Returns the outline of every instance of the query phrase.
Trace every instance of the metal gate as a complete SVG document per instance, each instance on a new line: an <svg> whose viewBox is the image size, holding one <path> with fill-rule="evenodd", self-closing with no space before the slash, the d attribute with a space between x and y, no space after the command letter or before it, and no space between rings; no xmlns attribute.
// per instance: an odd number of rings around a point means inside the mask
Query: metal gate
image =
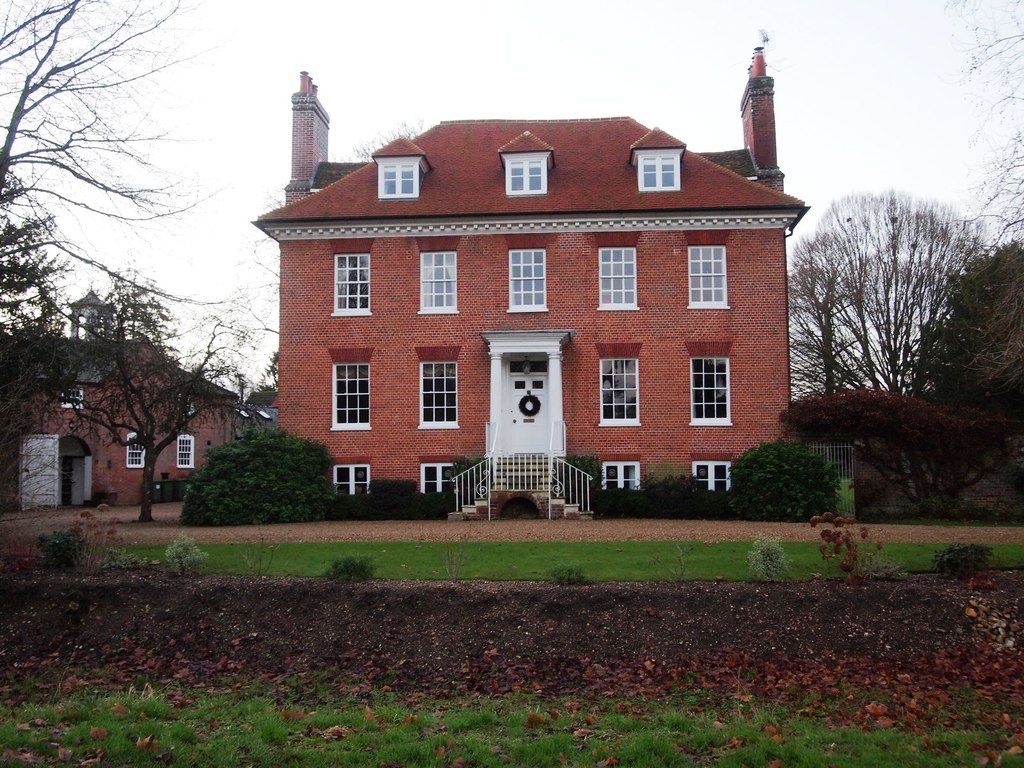
<svg viewBox="0 0 1024 768"><path fill-rule="evenodd" d="M837 500L837 513L851 516L855 515L854 476L854 448L852 443L807 442L806 446L811 450L821 456L836 468L840 482L840 488Z"/></svg>

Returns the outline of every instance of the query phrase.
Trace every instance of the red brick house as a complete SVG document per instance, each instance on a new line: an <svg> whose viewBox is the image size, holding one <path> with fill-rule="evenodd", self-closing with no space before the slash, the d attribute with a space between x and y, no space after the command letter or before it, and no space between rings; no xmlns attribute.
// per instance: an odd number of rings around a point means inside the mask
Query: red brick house
<svg viewBox="0 0 1024 768"><path fill-rule="evenodd" d="M712 488L727 486L730 460L752 446L780 435L778 416L789 400L785 239L807 208L785 192L776 159L773 86L758 49L741 100L744 149L698 154L672 135L624 117L574 120L479 120L441 123L415 138L394 140L363 164L326 163L328 117L306 72L293 101L292 177L285 206L258 219L257 226L280 243L280 426L326 445L336 460L334 479L341 494L367 491L372 478L417 478L424 492L442 488L456 456L488 459L460 479L459 509L466 515L500 516L510 501L546 516L572 516L588 507L578 476L561 461L567 455L597 456L606 486L633 487L648 473L693 473Z"/></svg>
<svg viewBox="0 0 1024 768"><path fill-rule="evenodd" d="M113 441L108 433L82 418L75 407L77 401L87 401L101 384L103 373L97 370L65 395L61 402L42 401L33 414L33 433L23 437L20 461L20 493L22 507L96 504L101 503L135 505L140 503L144 457L143 449L135 445L122 445ZM153 479L162 486L153 501L180 500L184 485L173 483L164 488L165 481L182 480L203 464L208 449L234 439L237 416L231 394L225 390L225 407L196 416L187 433L180 434L158 457ZM72 304L71 339L78 339L86 327L92 333L101 333L109 307L90 291L85 298ZM126 428L121 435L126 442L130 442L132 434Z"/></svg>

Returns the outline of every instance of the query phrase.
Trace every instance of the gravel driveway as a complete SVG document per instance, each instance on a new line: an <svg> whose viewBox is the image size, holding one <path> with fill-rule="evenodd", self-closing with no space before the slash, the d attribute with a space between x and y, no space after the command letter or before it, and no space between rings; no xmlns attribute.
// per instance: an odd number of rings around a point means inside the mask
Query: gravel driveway
<svg viewBox="0 0 1024 768"><path fill-rule="evenodd" d="M123 545L167 544L183 532L202 543L240 543L268 540L279 542L372 541L748 541L764 535L794 541L819 541L819 531L801 523L760 523L737 521L646 520L601 520L586 522L555 520L513 520L486 522L410 521L359 521L220 527L182 527L179 523L181 503L160 503L153 507L154 523L137 523L138 507L113 507L104 512L92 511L100 519L112 522ZM1024 527L924 526L870 524L873 540L882 542L1024 544ZM80 508L58 508L11 514L0 518L0 541L34 540L38 534L65 529L83 512Z"/></svg>

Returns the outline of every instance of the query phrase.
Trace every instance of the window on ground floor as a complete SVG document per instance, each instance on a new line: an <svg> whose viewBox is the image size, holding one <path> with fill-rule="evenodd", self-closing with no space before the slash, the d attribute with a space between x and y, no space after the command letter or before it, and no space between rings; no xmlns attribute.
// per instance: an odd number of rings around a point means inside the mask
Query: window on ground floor
<svg viewBox="0 0 1024 768"><path fill-rule="evenodd" d="M616 489L639 490L640 486L640 467L639 462L603 462L602 467L602 488L609 489Z"/></svg>
<svg viewBox="0 0 1024 768"><path fill-rule="evenodd" d="M453 428L458 426L457 409L458 394L457 389L457 362L422 362L421 367L421 427Z"/></svg>
<svg viewBox="0 0 1024 768"><path fill-rule="evenodd" d="M369 429L370 422L369 364L360 363L356 364L334 364L334 429Z"/></svg>
<svg viewBox="0 0 1024 768"><path fill-rule="evenodd" d="M691 358L691 416L693 424L730 425L729 364L729 359L724 357L702 358Z"/></svg>
<svg viewBox="0 0 1024 768"><path fill-rule="evenodd" d="M421 469L421 493L439 493L452 490L453 463L425 463L420 465Z"/></svg>
<svg viewBox="0 0 1024 768"><path fill-rule="evenodd" d="M183 434L178 436L176 454L176 468L194 468L194 452L195 438L191 435Z"/></svg>
<svg viewBox="0 0 1024 768"><path fill-rule="evenodd" d="M631 358L620 359L604 359L600 360L601 374L600 384L601 412L600 424L605 425L639 425L638 404L638 360Z"/></svg>
<svg viewBox="0 0 1024 768"><path fill-rule="evenodd" d="M730 474L731 462L725 461L694 461L692 465L693 474L698 484L710 491L723 491L730 489Z"/></svg>
<svg viewBox="0 0 1024 768"><path fill-rule="evenodd" d="M133 432L127 434L126 465L127 468L141 468L144 466L145 450L142 446L135 442L137 435Z"/></svg>
<svg viewBox="0 0 1024 768"><path fill-rule="evenodd" d="M336 492L342 495L350 495L363 494L369 492L370 476L370 466L365 464L346 464L334 466L334 477Z"/></svg>

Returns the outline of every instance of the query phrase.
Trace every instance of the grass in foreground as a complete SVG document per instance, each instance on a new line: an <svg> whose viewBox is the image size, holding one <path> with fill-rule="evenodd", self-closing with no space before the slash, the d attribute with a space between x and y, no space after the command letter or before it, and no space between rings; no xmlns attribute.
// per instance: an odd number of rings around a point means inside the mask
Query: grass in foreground
<svg viewBox="0 0 1024 768"><path fill-rule="evenodd" d="M714 708L697 693L663 702L633 699L551 700L525 696L512 699L478 698L457 701L413 695L402 700L392 694L357 700L332 692L327 682L317 689L304 680L288 690L257 682L244 691L155 690L147 685L116 695L84 688L50 702L0 706L0 761L116 765L180 765L427 766L697 766L958 766L975 763L980 755L999 754L1006 768L1024 765L1017 754L1014 728L945 730L937 727L904 730L897 724L863 723L837 727L828 716L811 718L789 709L746 698Z"/></svg>
<svg viewBox="0 0 1024 768"><path fill-rule="evenodd" d="M752 542L683 543L665 542L461 542L354 542L350 543L218 544L200 545L211 556L203 570L212 573L323 576L334 559L350 554L371 557L377 578L392 579L444 580L450 578L500 580L548 580L554 564L578 564L586 577L594 581L668 581L680 578L680 545L684 551L682 577L688 580L749 580L747 557ZM826 577L839 575L834 562L823 562L815 542L785 542L784 549L793 562L788 578L811 579L816 573ZM931 571L933 555L942 545L885 544L880 554L901 564L907 571ZM993 566L1024 568L1024 545L998 545L994 547ZM163 560L163 547L133 547L130 551L145 560Z"/></svg>

